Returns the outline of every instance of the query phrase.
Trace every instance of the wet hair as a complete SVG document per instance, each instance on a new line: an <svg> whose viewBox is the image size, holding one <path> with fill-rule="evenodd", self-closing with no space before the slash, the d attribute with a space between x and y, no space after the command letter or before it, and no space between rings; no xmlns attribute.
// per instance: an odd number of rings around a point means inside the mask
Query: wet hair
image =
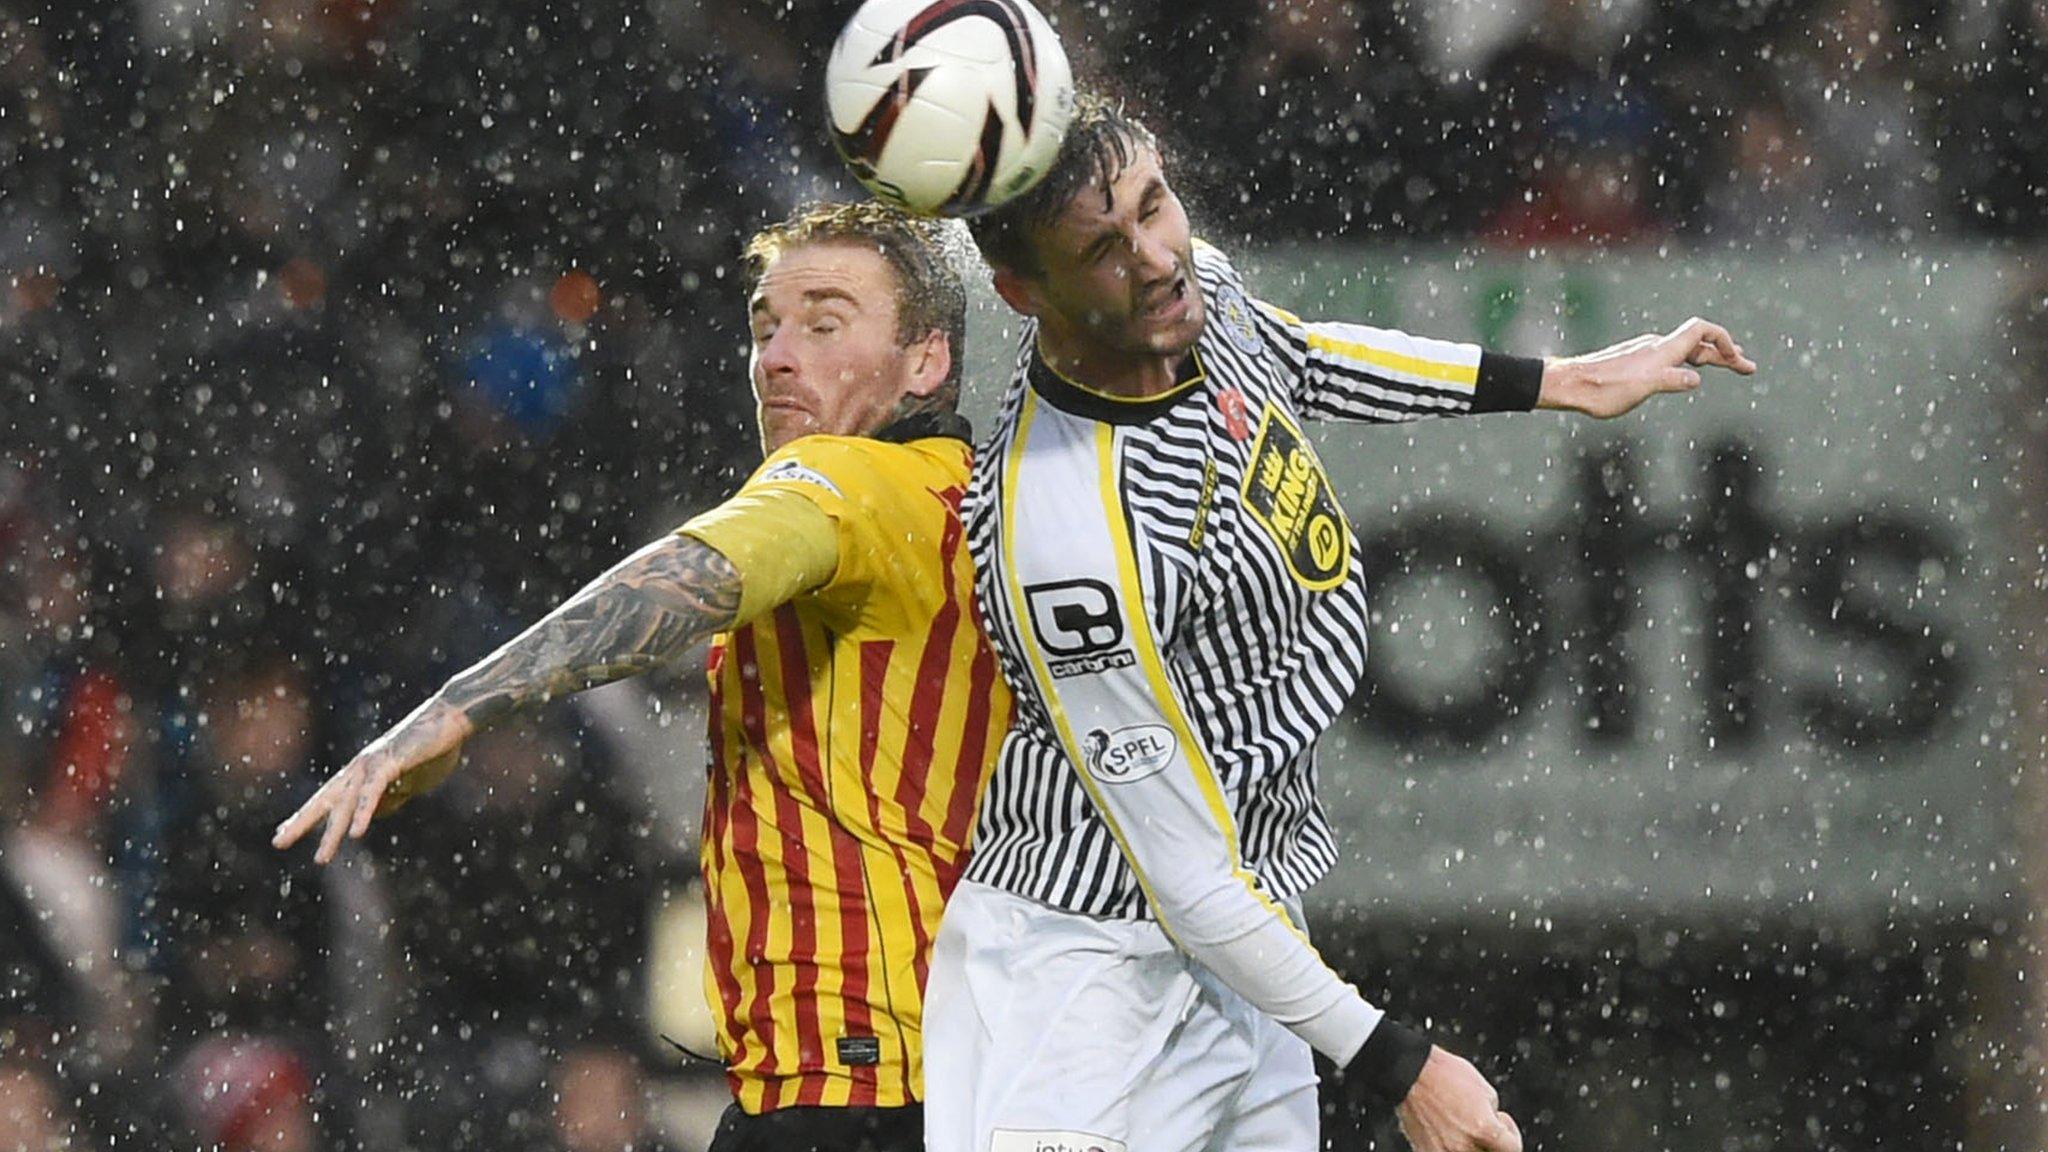
<svg viewBox="0 0 2048 1152"><path fill-rule="evenodd" d="M1040 274L1043 266L1032 244L1032 233L1053 223L1077 197L1096 187L1107 188L1144 152L1158 152L1157 138L1143 124L1125 112L1121 104L1099 94L1087 93L1078 96L1074 113L1059 152L1045 176L1026 193L996 209L969 219L968 228L984 260L990 265L1026 275Z"/></svg>
<svg viewBox="0 0 2048 1152"><path fill-rule="evenodd" d="M786 220L755 233L744 247L745 289L751 295L770 265L784 253L808 245L845 244L874 247L895 277L899 343L906 347L938 330L948 338L952 365L937 397L955 406L965 359L966 299L958 256L959 243L946 222L913 214L873 201L853 203L816 203L799 208Z"/></svg>

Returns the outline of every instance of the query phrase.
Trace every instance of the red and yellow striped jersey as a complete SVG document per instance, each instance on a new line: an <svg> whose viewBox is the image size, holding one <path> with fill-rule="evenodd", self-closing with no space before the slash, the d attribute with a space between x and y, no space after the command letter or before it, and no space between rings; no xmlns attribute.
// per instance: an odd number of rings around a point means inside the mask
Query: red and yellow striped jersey
<svg viewBox="0 0 2048 1152"><path fill-rule="evenodd" d="M702 859L710 915L708 988L735 1097L749 1114L800 1105L898 1106L922 1094L922 993L941 908L963 870L981 791L1011 717L1012 703L979 624L959 507L970 472L965 441L937 436L905 442L811 435L771 455L741 492L798 491L832 518L838 537L838 567L828 582L717 638L710 657L712 762Z"/></svg>

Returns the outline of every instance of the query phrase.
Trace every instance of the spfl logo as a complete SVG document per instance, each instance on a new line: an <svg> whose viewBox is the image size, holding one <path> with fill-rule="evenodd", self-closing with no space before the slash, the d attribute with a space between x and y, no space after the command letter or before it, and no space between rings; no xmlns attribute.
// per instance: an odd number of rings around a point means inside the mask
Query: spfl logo
<svg viewBox="0 0 2048 1152"><path fill-rule="evenodd" d="M991 1133L990 1152L1128 1152L1126 1142L1103 1136L1083 1132L1067 1131L996 1129Z"/></svg>
<svg viewBox="0 0 2048 1152"><path fill-rule="evenodd" d="M756 479L755 483L784 482L797 482L813 485L830 491L833 495L843 497L841 490L824 474L793 459L786 459L763 470Z"/></svg>
<svg viewBox="0 0 2048 1152"><path fill-rule="evenodd" d="M1112 731L1099 728L1090 731L1084 741L1084 758L1090 775L1107 784L1125 784L1146 778L1159 772L1170 763L1177 749L1177 740L1171 729L1162 724L1141 724L1122 727Z"/></svg>

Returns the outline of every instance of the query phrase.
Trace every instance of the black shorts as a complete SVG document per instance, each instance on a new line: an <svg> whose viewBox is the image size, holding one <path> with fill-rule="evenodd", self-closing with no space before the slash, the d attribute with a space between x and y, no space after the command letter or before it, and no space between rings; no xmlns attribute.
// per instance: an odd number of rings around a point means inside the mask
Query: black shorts
<svg viewBox="0 0 2048 1152"><path fill-rule="evenodd" d="M924 1152L923 1105L884 1108L866 1107L792 1107L758 1115L747 1114L735 1103L725 1110L708 1152Z"/></svg>

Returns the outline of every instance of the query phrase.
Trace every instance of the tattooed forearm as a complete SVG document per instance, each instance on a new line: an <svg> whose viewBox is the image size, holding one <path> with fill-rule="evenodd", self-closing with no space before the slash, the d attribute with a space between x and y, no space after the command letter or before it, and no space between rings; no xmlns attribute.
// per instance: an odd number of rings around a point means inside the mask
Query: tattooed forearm
<svg viewBox="0 0 2048 1152"><path fill-rule="evenodd" d="M695 538L676 535L647 546L600 577L525 632L450 681L439 697L462 711L480 728L520 709L563 695L653 670L734 622L742 596L740 574L724 556Z"/></svg>

